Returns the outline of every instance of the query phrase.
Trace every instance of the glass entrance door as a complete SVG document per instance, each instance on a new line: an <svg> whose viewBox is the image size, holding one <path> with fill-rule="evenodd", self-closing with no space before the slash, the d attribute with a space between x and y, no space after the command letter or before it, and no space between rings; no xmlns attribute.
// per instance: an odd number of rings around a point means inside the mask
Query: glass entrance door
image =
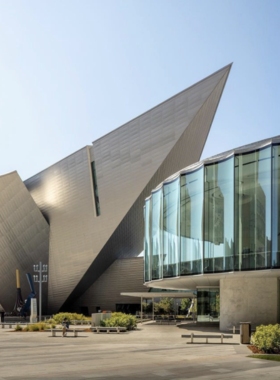
<svg viewBox="0 0 280 380"><path fill-rule="evenodd" d="M197 322L211 322L216 323L220 321L220 297L219 288L203 288L197 290Z"/></svg>

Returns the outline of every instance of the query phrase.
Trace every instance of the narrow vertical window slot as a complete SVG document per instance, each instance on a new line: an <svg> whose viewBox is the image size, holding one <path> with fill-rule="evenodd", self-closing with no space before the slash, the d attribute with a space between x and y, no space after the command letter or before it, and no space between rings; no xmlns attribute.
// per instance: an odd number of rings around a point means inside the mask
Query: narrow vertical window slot
<svg viewBox="0 0 280 380"><path fill-rule="evenodd" d="M94 160L92 163L91 161L91 169L92 173L93 187L95 203L96 213L97 216L100 216L100 204L98 191L97 180L95 164Z"/></svg>

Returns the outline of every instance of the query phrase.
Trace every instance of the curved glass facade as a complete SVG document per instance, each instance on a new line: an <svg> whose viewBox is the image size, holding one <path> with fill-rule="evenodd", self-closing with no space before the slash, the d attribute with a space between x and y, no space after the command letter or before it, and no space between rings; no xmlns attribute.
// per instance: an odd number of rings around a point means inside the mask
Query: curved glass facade
<svg viewBox="0 0 280 380"><path fill-rule="evenodd" d="M161 184L146 201L145 212L145 282L163 278L222 272L280 268L280 150L279 139L277 146L272 141L264 146L252 145L253 150L249 146L201 162L183 170Z"/></svg>

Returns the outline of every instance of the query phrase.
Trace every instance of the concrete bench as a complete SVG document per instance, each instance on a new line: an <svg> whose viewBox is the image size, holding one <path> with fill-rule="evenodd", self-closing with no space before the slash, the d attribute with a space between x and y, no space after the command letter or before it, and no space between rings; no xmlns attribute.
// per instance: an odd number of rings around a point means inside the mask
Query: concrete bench
<svg viewBox="0 0 280 380"><path fill-rule="evenodd" d="M183 338L190 338L191 340L191 342L186 342L193 344L194 342L193 343L194 338L204 338L206 339L206 343L208 343L208 339L221 339L221 344L223 344L223 340L226 339L228 339L233 337L232 335L218 334L196 334L193 333L189 334L180 336Z"/></svg>
<svg viewBox="0 0 280 380"><path fill-rule="evenodd" d="M72 329L68 329L67 328L66 333L73 333L74 335L74 337L78 337L78 333L83 332L85 332L85 329L77 329L73 328L75 329L70 328ZM56 337L56 333L58 333L62 334L63 330L64 329L47 329L44 331L50 332L52 333L51 337Z"/></svg>
<svg viewBox="0 0 280 380"><path fill-rule="evenodd" d="M98 332L96 333L105 332L109 333L111 332L115 332L119 333L122 332L126 332L127 330L127 328L125 327L108 327L96 326L91 328L92 332Z"/></svg>
<svg viewBox="0 0 280 380"><path fill-rule="evenodd" d="M30 324L31 323L14 322L10 322L6 323L2 322L0 323L3 330L6 327L4 326L9 326L7 327L12 328L14 326L20 325L21 326L26 326Z"/></svg>

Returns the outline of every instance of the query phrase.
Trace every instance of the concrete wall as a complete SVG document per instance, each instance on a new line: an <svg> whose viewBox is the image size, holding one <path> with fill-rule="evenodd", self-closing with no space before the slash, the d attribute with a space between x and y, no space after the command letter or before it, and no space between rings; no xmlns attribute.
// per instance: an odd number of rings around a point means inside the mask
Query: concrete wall
<svg viewBox="0 0 280 380"><path fill-rule="evenodd" d="M245 278L225 279L220 280L220 329L223 331L233 327L233 325L238 326L240 322L252 322L252 327L262 324L274 324L279 322L279 293L278 278Z"/></svg>

